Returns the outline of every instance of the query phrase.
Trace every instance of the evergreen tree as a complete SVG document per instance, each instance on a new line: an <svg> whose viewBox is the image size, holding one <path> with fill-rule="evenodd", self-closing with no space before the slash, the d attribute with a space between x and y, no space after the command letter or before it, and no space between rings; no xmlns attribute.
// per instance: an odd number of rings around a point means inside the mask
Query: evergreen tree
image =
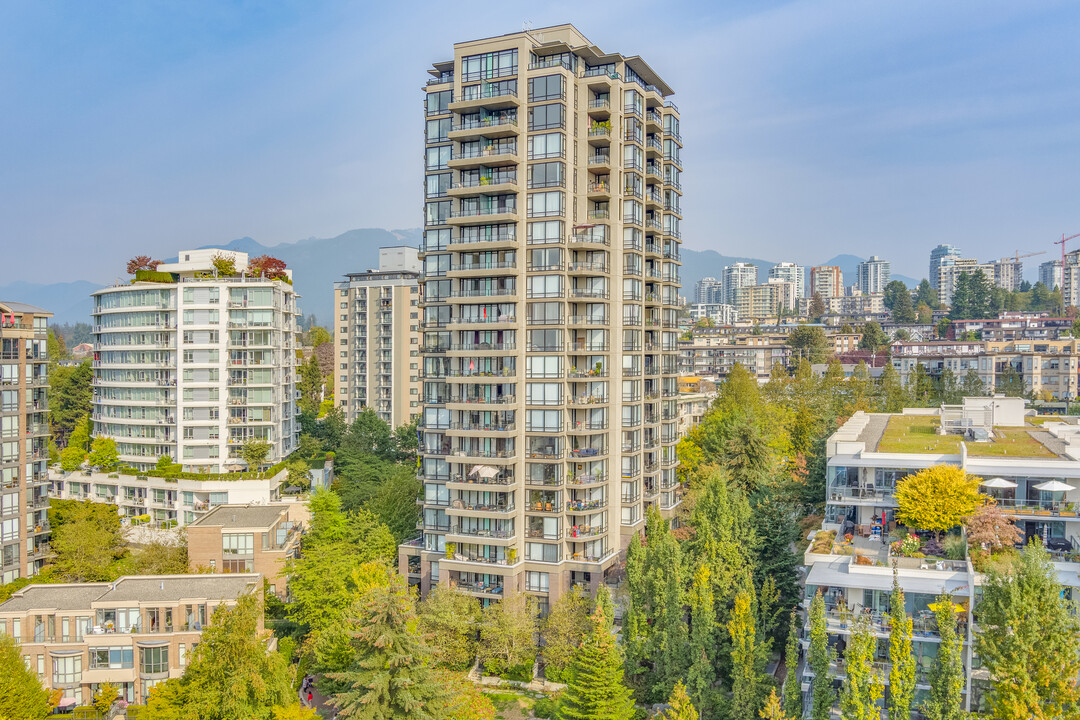
<svg viewBox="0 0 1080 720"><path fill-rule="evenodd" d="M923 304L927 305L930 309L935 309L939 306L937 292L931 286L930 282L924 278L920 282L917 288L915 301L916 305Z"/></svg>
<svg viewBox="0 0 1080 720"><path fill-rule="evenodd" d="M871 631L868 620L864 617L856 620L846 650L844 663L846 678L840 698L840 708L844 720L880 720L880 712L875 704L883 696L883 684L873 667L876 640Z"/></svg>
<svg viewBox="0 0 1080 720"><path fill-rule="evenodd" d="M916 663L912 649L913 621L906 611L904 594L894 571L893 588L890 598L890 627L889 650L890 667L889 676L889 693L890 699L889 720L909 720L914 698L916 679Z"/></svg>
<svg viewBox="0 0 1080 720"><path fill-rule="evenodd" d="M716 625L714 601L709 568L702 563L695 574L689 598L691 624L689 650L690 665L686 678L689 693L700 709L711 708L714 704L715 683L717 679L712 657L716 647Z"/></svg>
<svg viewBox="0 0 1080 720"><path fill-rule="evenodd" d="M759 668L759 653L755 635L755 625L752 608L753 598L750 592L744 590L736 596L732 615L727 627L731 638L732 691L731 714L732 720L754 720L760 699L761 674Z"/></svg>
<svg viewBox="0 0 1080 720"><path fill-rule="evenodd" d="M990 716L996 720L1021 717L1042 720L1053 718L1077 718L1080 712L1076 677L1080 671L1080 626L1068 600L1062 596L1062 589L1048 555L1039 541L1027 545L1011 567L993 567L987 572L983 588L983 598L978 607L981 632L975 637L976 651L993 678L989 696Z"/></svg>
<svg viewBox="0 0 1080 720"><path fill-rule="evenodd" d="M679 544L672 534L668 523L654 507L649 509L647 519L647 533L646 560L647 586L652 605L653 628L650 637L649 655L652 661L650 696L660 701L668 697L676 682L686 674L687 664L686 650L688 638L683 608L685 591L682 571L683 563Z"/></svg>
<svg viewBox="0 0 1080 720"><path fill-rule="evenodd" d="M393 572L385 585L376 585L367 592L357 607L358 613L351 642L358 658L348 670L333 674L331 679L344 684L348 689L335 695L333 702L344 717L365 720L439 720L445 716L446 697L441 685L427 665L427 651L416 628L416 617L411 592L404 577Z"/></svg>
<svg viewBox="0 0 1080 720"><path fill-rule="evenodd" d="M811 602L810 613L810 643L808 651L808 664L814 676L811 687L811 707L810 720L829 720L835 699L835 694L829 674L829 665L833 658L834 652L828 645L824 600L819 589Z"/></svg>
<svg viewBox="0 0 1080 720"><path fill-rule="evenodd" d="M916 312L910 296L905 290L897 296L896 302L891 311L892 320L897 323L914 323L917 319Z"/></svg>
<svg viewBox="0 0 1080 720"><path fill-rule="evenodd" d="M986 388L975 369L969 369L961 382L959 393L962 397L978 397L986 395Z"/></svg>
<svg viewBox="0 0 1080 720"><path fill-rule="evenodd" d="M589 634L575 653L572 665L572 673L558 711L558 720L624 720L633 716L634 711L631 693L624 684L623 661L619 649L604 617L602 608L598 608L591 618L592 627Z"/></svg>
<svg viewBox="0 0 1080 720"><path fill-rule="evenodd" d="M622 624L622 638L625 649L626 677L631 686L640 690L644 685L647 666L650 629L648 611L648 599L645 583L645 549L639 534L634 534L628 545L626 559L626 569L628 596Z"/></svg>
<svg viewBox="0 0 1080 720"><path fill-rule="evenodd" d="M786 674L783 687L783 706L784 714L793 718L801 718L803 714L803 701L801 683L798 673L799 647L798 636L798 611L793 608L791 612L785 656Z"/></svg>
<svg viewBox="0 0 1080 720"><path fill-rule="evenodd" d="M683 682L680 680L676 684L668 701L669 708L663 713L662 720L699 720L699 714L692 703Z"/></svg>
<svg viewBox="0 0 1080 720"><path fill-rule="evenodd" d="M815 322L819 322L822 316L826 313L827 309L824 301L820 293L814 291L809 305L808 312L810 319Z"/></svg>
<svg viewBox="0 0 1080 720"><path fill-rule="evenodd" d="M963 705L963 691L965 682L962 658L962 641L957 632L956 610L951 595L944 594L937 597L935 614L940 638L937 655L930 671L930 691L928 700L922 705L922 711L928 720L962 720L965 716Z"/></svg>

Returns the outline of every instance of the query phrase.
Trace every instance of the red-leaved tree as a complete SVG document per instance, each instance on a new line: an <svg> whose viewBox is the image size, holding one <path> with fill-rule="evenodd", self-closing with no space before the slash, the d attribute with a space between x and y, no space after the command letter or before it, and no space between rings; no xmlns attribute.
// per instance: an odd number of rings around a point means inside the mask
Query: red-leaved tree
<svg viewBox="0 0 1080 720"><path fill-rule="evenodd" d="M129 260L126 267L128 273L133 275L140 270L156 270L162 261L154 260L150 256L140 255Z"/></svg>
<svg viewBox="0 0 1080 720"><path fill-rule="evenodd" d="M263 255L254 258L249 261L249 269L252 274L258 275L270 279L278 278L284 276L287 265L284 261L268 255Z"/></svg>

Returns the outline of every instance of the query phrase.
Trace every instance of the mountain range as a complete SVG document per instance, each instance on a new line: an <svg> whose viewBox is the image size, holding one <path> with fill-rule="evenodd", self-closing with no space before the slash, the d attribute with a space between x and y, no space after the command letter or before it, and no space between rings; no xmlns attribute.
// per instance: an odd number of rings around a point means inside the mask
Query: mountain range
<svg viewBox="0 0 1080 720"><path fill-rule="evenodd" d="M332 284L342 279L347 272L360 272L378 267L378 248L390 245L406 245L418 247L422 238L422 229L389 230L376 228L353 229L332 238L309 238L268 247L249 237L238 238L223 246L209 245L256 255L270 254L284 261L293 272L296 290L301 296L300 305L305 315L313 314L324 327L332 323ZM0 286L0 299L24 302L42 307L53 312L55 323L89 322L91 311L90 293L105 286L86 281L40 284L19 281ZM691 296L698 281L705 277L721 277L724 266L739 262L749 262L758 266L759 281L765 282L768 268L777 262L756 258L724 255L712 250L701 251L684 248L682 252L682 283L684 296ZM840 255L819 264L840 266L847 284L854 282L856 267L863 258L846 254ZM893 279L901 280L913 288L919 281L902 275L892 275Z"/></svg>

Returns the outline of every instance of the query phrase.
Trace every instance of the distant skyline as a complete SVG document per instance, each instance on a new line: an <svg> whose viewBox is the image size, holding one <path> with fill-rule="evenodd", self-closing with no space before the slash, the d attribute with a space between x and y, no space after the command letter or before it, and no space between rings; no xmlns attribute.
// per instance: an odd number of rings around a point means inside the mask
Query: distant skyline
<svg viewBox="0 0 1080 720"><path fill-rule="evenodd" d="M451 57L453 42L571 21L602 49L641 56L676 90L685 144L683 237L688 248L814 264L841 253L888 258L896 274L925 277L931 247L947 242L982 260L1045 249L1046 255L1024 259L1028 271L1058 254L1052 240L1080 230L1080 69L1075 50L1080 5L1068 2L851 3L834 0L783 2L625 2L615 14L609 6L564 2L543 4L436 3L186 2L37 3L18 0L0 4L0 92L6 100L0 130L6 140L0 172L0 233L5 251L0 282L111 281L132 254L171 255L183 247L220 244L248 235L267 246L364 227L413 228L421 226L422 87L430 63Z"/></svg>

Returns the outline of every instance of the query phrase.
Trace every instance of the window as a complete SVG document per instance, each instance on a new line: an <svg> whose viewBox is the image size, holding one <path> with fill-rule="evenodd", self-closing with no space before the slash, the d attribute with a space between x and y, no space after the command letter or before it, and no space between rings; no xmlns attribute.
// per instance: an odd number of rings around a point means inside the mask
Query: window
<svg viewBox="0 0 1080 720"><path fill-rule="evenodd" d="M526 573L526 590L537 592L548 592L549 582L549 574L545 572L538 572L530 571Z"/></svg>
<svg viewBox="0 0 1080 720"><path fill-rule="evenodd" d="M158 647L140 648L140 670L141 674L159 674L168 672L169 668L168 659L168 646Z"/></svg>
<svg viewBox="0 0 1080 720"><path fill-rule="evenodd" d="M517 48L463 57L460 64L462 82L470 82L485 79L505 77L517 74L518 70Z"/></svg>
<svg viewBox="0 0 1080 720"><path fill-rule="evenodd" d="M548 76L534 77L529 79L529 102L535 102L564 99L565 95L563 88L563 76L557 74Z"/></svg>
<svg viewBox="0 0 1080 720"><path fill-rule="evenodd" d="M52 684L54 688L58 686L76 684L81 682L82 662L81 654L76 656L54 657L52 661L53 663L53 675Z"/></svg>
<svg viewBox="0 0 1080 720"><path fill-rule="evenodd" d="M540 217L563 216L563 193L559 191L550 191L552 192L532 193L528 195L528 217Z"/></svg>
<svg viewBox="0 0 1080 720"><path fill-rule="evenodd" d="M563 115L563 105L560 103L552 103L554 104L536 106L529 109L529 130L540 130L561 128L565 127Z"/></svg>
<svg viewBox="0 0 1080 720"><path fill-rule="evenodd" d="M428 120L426 130L426 139L428 143L443 142L448 141L448 134L451 129L451 118L439 118L441 119Z"/></svg>
<svg viewBox="0 0 1080 720"><path fill-rule="evenodd" d="M528 188L537 188L560 187L564 186L564 174L565 167L563 162L547 162L545 163L540 163L529 166L528 173Z"/></svg>
<svg viewBox="0 0 1080 720"><path fill-rule="evenodd" d="M548 220L550 221L532 222L528 224L528 242L531 244L555 243L560 241L563 235L563 223L559 220Z"/></svg>
<svg viewBox="0 0 1080 720"><path fill-rule="evenodd" d="M526 383L526 404L533 405L556 405L561 404L561 387L559 383Z"/></svg>
<svg viewBox="0 0 1080 720"><path fill-rule="evenodd" d="M447 145L426 148L426 169L430 171L433 170L444 170L448 168L448 163L452 156L452 146Z"/></svg>
<svg viewBox="0 0 1080 720"><path fill-rule="evenodd" d="M560 133L547 133L538 135L529 136L528 141L528 159L560 158L565 156L563 140L563 135Z"/></svg>
<svg viewBox="0 0 1080 720"><path fill-rule="evenodd" d="M542 562L557 562L559 559L559 546L554 544L534 543L526 543L526 560ZM531 575L542 575L547 576L547 573L528 573Z"/></svg>
<svg viewBox="0 0 1080 720"><path fill-rule="evenodd" d="M434 198L445 197L451 185L451 173L429 175L426 177L427 193L427 198Z"/></svg>
<svg viewBox="0 0 1080 720"><path fill-rule="evenodd" d="M427 115L434 115L443 114L449 112L448 106L452 100L452 91L446 90L445 91L433 92L427 94L426 101Z"/></svg>
<svg viewBox="0 0 1080 720"><path fill-rule="evenodd" d="M133 649L129 647L90 647L89 652L89 669L128 669L133 668Z"/></svg>

